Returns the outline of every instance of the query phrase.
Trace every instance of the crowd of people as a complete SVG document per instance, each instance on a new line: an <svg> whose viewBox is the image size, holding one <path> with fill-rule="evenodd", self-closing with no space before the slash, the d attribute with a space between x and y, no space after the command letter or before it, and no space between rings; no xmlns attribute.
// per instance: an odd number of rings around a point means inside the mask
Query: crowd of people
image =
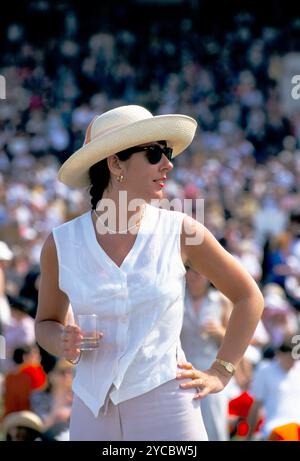
<svg viewBox="0 0 300 461"><path fill-rule="evenodd" d="M223 246L243 264L260 286L265 298L265 310L252 342L227 392L207 410L212 439L222 440L246 435L249 428L252 436L269 436L273 416L277 424L300 421L287 421L292 407L300 412L300 394L296 379L292 379L289 370L299 374L297 361L281 366L277 355L286 354L286 340L300 333L300 110L284 111L281 89L285 56L294 51L300 31L298 22L290 23L291 35L276 27L256 26L254 17L248 14L237 16L232 30L222 30L218 36L205 36L197 28L192 17L184 17L172 33L164 28L166 21L158 19L149 29L107 27L106 23L82 39L79 15L70 7L65 17L61 36L50 36L44 45L28 38L26 28L20 23L7 25L4 52L1 57L1 71L7 82L6 99L0 101L0 279L0 332L6 339L7 360L0 360L0 377L3 417L19 411L22 424L30 430L23 437L37 436L37 432L45 433L48 438L66 439L70 412L72 367L35 348L33 319L36 311L39 280L39 259L42 245L52 228L78 215L88 208L88 192L69 188L58 181L57 172L62 162L83 143L86 128L94 116L121 104L141 104L156 114L181 113L194 117L199 125L194 142L186 154L178 158L165 188L166 198L190 199L195 214L197 199L204 199L204 222ZM189 325L206 331L199 339L199 366L205 366L205 353L213 355L222 338L231 306L194 274L188 272L187 317L181 337L188 350ZM286 401L276 402L275 393L268 393L266 381L271 374L279 385L289 375ZM265 412L250 416L250 408L255 400L265 407ZM14 394L21 381L24 394L17 400ZM5 435L17 439L21 435L7 429ZM267 430L260 430L268 421ZM4 428L13 427L10 421Z"/></svg>

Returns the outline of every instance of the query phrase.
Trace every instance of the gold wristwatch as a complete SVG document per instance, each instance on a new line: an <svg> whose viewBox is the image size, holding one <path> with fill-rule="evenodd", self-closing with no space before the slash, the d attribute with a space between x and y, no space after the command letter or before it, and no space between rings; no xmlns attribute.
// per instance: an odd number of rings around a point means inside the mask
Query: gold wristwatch
<svg viewBox="0 0 300 461"><path fill-rule="evenodd" d="M216 358L215 361L217 363L224 367L227 372L232 375L234 375L235 371L235 369L234 365L230 362L229 362Z"/></svg>

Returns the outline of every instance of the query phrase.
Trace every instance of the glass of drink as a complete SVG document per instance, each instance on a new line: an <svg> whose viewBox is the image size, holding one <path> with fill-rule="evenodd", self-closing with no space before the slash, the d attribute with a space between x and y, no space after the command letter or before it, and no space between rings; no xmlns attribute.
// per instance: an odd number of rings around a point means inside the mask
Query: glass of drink
<svg viewBox="0 0 300 461"><path fill-rule="evenodd" d="M100 343L100 338L99 333L97 327L97 322L98 316L95 314L81 314L77 316L78 322L78 326L80 327L83 338L80 345L79 349L83 351L90 350L94 350L98 348Z"/></svg>

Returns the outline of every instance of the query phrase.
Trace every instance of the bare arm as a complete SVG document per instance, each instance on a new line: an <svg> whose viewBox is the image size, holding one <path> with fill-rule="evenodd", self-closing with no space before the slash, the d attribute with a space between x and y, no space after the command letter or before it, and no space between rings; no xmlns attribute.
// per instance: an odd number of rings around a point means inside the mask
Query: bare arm
<svg viewBox="0 0 300 461"><path fill-rule="evenodd" d="M201 273L209 279L217 289L221 291L233 304L233 309L231 313L225 335L218 353L218 357L224 360L232 363L236 366L241 359L246 349L250 342L259 320L262 314L264 302L261 292L253 279L243 267L238 263L234 257L227 252L204 226L190 217L186 217L184 221L182 240L182 254L184 263L190 266L195 270ZM198 244L188 244L188 239L192 236L199 236Z"/></svg>
<svg viewBox="0 0 300 461"><path fill-rule="evenodd" d="M62 338L62 334L68 318L69 300L65 293L60 290L58 283L58 265L55 242L52 233L51 233L46 240L42 249L40 261L41 274L39 287L38 302L38 308L35 323L36 338L41 347L50 353L56 356L64 356Z"/></svg>

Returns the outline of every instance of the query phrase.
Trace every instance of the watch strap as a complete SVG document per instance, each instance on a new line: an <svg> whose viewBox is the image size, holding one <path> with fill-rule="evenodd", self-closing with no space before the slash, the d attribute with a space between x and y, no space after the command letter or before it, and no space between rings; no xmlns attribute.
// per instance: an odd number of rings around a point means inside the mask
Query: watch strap
<svg viewBox="0 0 300 461"><path fill-rule="evenodd" d="M236 369L235 369L234 365L230 362L222 360L223 359L216 358L215 361L215 363L217 363L221 365L229 374L234 375Z"/></svg>

